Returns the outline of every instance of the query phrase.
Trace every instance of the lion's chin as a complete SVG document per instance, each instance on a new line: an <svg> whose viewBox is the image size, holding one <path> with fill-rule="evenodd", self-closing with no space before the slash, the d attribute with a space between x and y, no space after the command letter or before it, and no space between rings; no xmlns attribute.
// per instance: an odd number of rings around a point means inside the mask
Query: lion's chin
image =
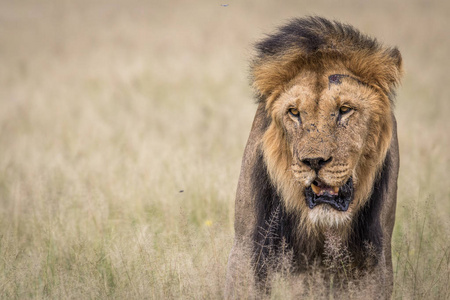
<svg viewBox="0 0 450 300"><path fill-rule="evenodd" d="M308 211L308 217L311 223L318 227L323 229L330 228L346 228L350 223L352 219L352 213L350 210L345 212L335 210L334 208L327 204L322 204Z"/></svg>
<svg viewBox="0 0 450 300"><path fill-rule="evenodd" d="M321 207L322 210L328 211L328 209L344 212L347 211L353 198L354 192L353 181L351 177L346 183L340 187L331 187L324 184L319 181L315 181L309 186L305 189L305 199L308 206L311 210L316 210Z"/></svg>

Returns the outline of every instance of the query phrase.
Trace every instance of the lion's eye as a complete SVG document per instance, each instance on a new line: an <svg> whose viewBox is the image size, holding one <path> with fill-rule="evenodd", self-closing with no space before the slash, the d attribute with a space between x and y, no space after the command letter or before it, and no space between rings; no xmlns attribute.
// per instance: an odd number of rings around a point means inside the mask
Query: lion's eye
<svg viewBox="0 0 450 300"><path fill-rule="evenodd" d="M298 116L299 114L299 113L298 109L294 108L290 108L289 111L290 114L294 116Z"/></svg>
<svg viewBox="0 0 450 300"><path fill-rule="evenodd" d="M343 114L341 115L346 114L348 113L353 109L347 106L341 106L339 110L340 114Z"/></svg>

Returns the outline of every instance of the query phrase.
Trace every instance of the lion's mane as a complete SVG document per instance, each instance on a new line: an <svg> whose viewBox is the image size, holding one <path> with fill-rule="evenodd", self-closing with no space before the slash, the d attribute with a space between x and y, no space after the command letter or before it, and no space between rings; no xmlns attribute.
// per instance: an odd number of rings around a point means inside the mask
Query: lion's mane
<svg viewBox="0 0 450 300"><path fill-rule="evenodd" d="M366 202L373 188L375 178L379 173L392 139L393 123L391 114L396 87L400 80L402 69L402 58L397 48L383 47L374 39L362 34L351 26L329 21L323 18L316 18L295 19L275 33L256 45L257 55L251 66L252 84L256 92L259 103L263 103L271 122L266 131L262 140L262 149L267 167L273 183L281 195L288 210L296 210L300 214L305 211L304 201L298 201L302 192L299 188L291 172L285 172L293 164L289 152L290 145L274 113L274 107L279 96L302 69L311 69L320 74L327 68L339 62L376 93L372 106L371 126L365 138L365 149L356 169L355 176L361 183L354 200L361 206ZM310 235L315 229L303 213L302 220L299 224L305 228ZM351 220L347 219L346 225L350 225Z"/></svg>

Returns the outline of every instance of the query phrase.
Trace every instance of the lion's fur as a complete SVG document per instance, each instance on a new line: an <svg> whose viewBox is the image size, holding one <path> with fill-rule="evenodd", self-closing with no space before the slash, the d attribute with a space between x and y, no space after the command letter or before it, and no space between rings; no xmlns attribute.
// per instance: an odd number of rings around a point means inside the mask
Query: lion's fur
<svg viewBox="0 0 450 300"><path fill-rule="evenodd" d="M398 154L395 119L393 115L393 98L402 73L402 61L400 53L396 48L385 47L350 26L316 17L294 20L256 45L257 54L251 65L252 84L257 96L259 107L245 152L236 199L235 245L230 256L228 282L229 286L233 285L233 266L242 249L254 248L253 252L266 251L265 247L273 247L282 239L296 252L295 263L299 270L304 269L300 265L319 259L323 254L323 247L327 234L331 231L347 244L355 256L364 259L363 244L372 244L379 254L378 264L387 259L384 268L391 269L390 252L390 236L392 231L398 167ZM326 205L321 205L309 210L305 200L305 189L318 175L331 186L342 186L351 176L355 187L355 194L347 212L335 211ZM303 163L303 159L309 157L332 158L331 163L316 173ZM278 229L274 230L265 225L277 207L281 207ZM350 105L354 109L349 117L336 117L335 110L342 105ZM289 107L294 107L301 111L301 121L295 121L286 113ZM260 239L261 229L275 232L270 241ZM337 74L344 79L336 84L329 78Z"/></svg>
<svg viewBox="0 0 450 300"><path fill-rule="evenodd" d="M253 86L257 92L268 105L275 100L286 84L298 74L300 70L307 68L318 70L324 69L326 63L340 62L346 68L360 77L362 81L377 89L381 89L385 94L390 95L394 93L394 89L400 80L402 60L400 53L397 48L382 47L376 40L362 34L351 26L329 21L323 18L312 18L294 19L276 33L256 45L258 53L251 67L251 73L253 80Z"/></svg>

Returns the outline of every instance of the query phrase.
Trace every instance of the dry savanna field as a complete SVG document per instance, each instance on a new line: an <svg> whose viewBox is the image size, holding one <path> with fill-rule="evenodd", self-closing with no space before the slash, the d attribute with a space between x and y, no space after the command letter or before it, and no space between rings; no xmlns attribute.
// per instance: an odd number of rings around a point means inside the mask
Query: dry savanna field
<svg viewBox="0 0 450 300"><path fill-rule="evenodd" d="M86 299L101 298L124 299L214 299L223 297L227 260L233 239L234 201L242 154L256 108L247 74L253 43L293 16L319 15L349 23L389 45L397 45L402 53L406 72L396 103L401 158L396 225L393 238L394 282L394 299L450 299L450 75L449 1L282 1L144 1L134 0L64 1L0 0L0 298L13 299ZM296 299L294 283L280 278L266 297L273 299ZM311 299L327 297L310 290L302 295ZM355 293L352 298L365 298Z"/></svg>

